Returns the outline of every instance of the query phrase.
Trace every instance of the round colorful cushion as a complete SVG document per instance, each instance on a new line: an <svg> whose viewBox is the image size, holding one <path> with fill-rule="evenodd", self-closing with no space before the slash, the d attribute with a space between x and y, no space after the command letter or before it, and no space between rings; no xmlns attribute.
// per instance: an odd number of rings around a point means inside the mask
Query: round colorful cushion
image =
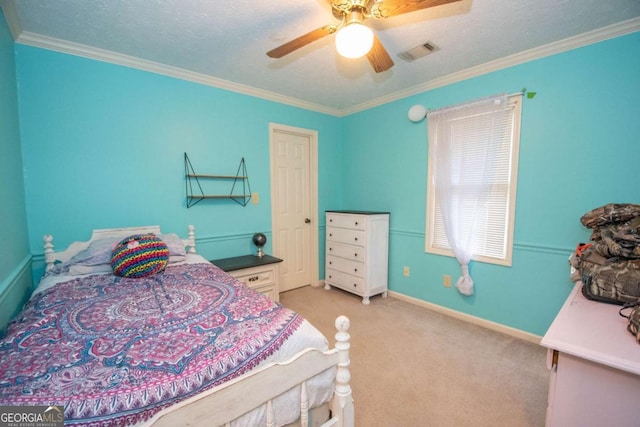
<svg viewBox="0 0 640 427"><path fill-rule="evenodd" d="M169 252L167 245L159 238L152 234L146 234L144 235L133 235L126 238L119 242L113 249L111 261L111 266L115 274L122 277L136 278L148 276L163 271L168 264Z"/></svg>

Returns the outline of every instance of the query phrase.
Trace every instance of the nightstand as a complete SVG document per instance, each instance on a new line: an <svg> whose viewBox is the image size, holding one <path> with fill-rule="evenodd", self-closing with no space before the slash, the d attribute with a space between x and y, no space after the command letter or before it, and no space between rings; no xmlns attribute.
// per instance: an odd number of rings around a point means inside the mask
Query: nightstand
<svg viewBox="0 0 640 427"><path fill-rule="evenodd" d="M279 302L279 293L277 281L277 265L284 260L268 255L258 257L254 255L246 255L242 256L211 260L210 262L237 279L274 300Z"/></svg>

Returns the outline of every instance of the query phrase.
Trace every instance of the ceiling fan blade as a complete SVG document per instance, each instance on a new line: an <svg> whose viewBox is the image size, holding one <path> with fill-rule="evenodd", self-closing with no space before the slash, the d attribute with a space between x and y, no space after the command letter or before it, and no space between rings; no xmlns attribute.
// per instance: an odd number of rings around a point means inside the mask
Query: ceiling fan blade
<svg viewBox="0 0 640 427"><path fill-rule="evenodd" d="M461 1L462 0L383 0L383 1L375 3L372 7L371 13L374 18L383 19L428 8Z"/></svg>
<svg viewBox="0 0 640 427"><path fill-rule="evenodd" d="M376 35L374 33L374 41L373 45L371 49L367 55L367 58L374 69L376 73L383 72L393 67L394 63L386 50Z"/></svg>
<svg viewBox="0 0 640 427"><path fill-rule="evenodd" d="M268 56L274 58L280 58L323 37L334 33L337 29L337 27L333 25L329 25L322 27L305 34L282 45L266 53Z"/></svg>

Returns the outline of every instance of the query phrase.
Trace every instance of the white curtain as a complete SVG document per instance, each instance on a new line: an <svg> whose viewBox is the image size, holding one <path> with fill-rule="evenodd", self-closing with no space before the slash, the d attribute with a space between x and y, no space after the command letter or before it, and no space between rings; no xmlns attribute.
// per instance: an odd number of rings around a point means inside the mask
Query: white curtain
<svg viewBox="0 0 640 427"><path fill-rule="evenodd" d="M456 287L460 293L468 296L474 294L474 284L469 272L469 264L473 255L474 243L474 229L480 217L490 191L493 174L493 166L500 147L498 140L503 137L500 124L509 118L509 105L506 94L463 105L432 111L427 114L429 144L433 144L433 159L436 194L436 202L439 207L449 244L461 267L461 276L456 283Z"/></svg>

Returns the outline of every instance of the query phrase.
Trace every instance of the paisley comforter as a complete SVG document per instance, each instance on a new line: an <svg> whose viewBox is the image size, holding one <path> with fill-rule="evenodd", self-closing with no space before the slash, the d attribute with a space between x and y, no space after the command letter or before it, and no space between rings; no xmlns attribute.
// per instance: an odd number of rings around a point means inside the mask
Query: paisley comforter
<svg viewBox="0 0 640 427"><path fill-rule="evenodd" d="M34 295L18 318L10 324L7 335L0 343L0 405L63 405L65 413L65 424L98 426L136 424L148 419L164 408L249 371L276 351L302 323L301 317L242 284L209 263L170 266L162 273L139 279L122 278L107 274L83 276L61 283Z"/></svg>

